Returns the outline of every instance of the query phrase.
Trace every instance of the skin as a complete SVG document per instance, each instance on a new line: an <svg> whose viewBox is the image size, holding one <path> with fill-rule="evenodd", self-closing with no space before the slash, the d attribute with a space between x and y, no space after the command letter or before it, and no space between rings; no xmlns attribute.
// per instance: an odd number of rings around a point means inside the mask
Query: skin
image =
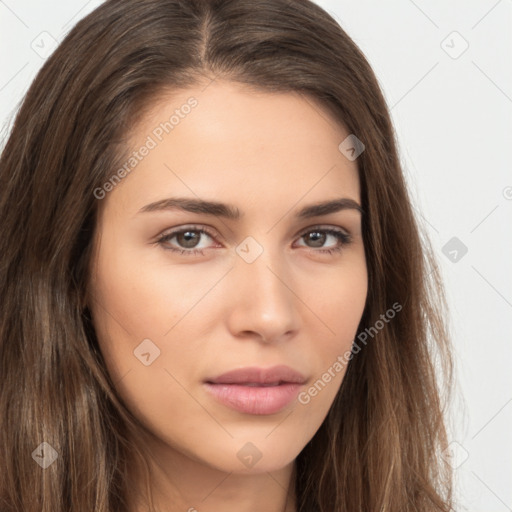
<svg viewBox="0 0 512 512"><path fill-rule="evenodd" d="M141 147L156 127L192 96L199 102L101 202L91 274L89 303L102 352L118 394L151 435L146 445L152 455L152 484L156 510L202 512L292 512L296 510L293 485L294 460L323 423L345 374L345 367L306 405L295 401L274 415L250 415L225 407L203 389L203 380L239 367L287 364L308 378L301 390L308 390L352 345L367 297L367 272L361 228L361 214L353 208L308 219L297 219L293 214L304 206L344 196L361 203L357 161L350 161L337 148L349 133L312 99L296 93L255 92L242 85L218 79L213 82L163 96L133 130L129 141L134 150ZM217 216L173 210L138 213L143 206L159 200L178 196L215 200L234 205L245 215L238 221ZM194 249L181 235L159 244L158 235L192 225L211 229L215 237L195 232L204 255L175 254L165 247ZM349 233L353 240L338 253L323 254L318 251L341 244L334 236L319 231L326 239L315 242L304 235L317 224ZM264 250L251 264L244 260L234 249L250 235ZM149 339L160 349L160 355L147 367L133 353L144 339ZM250 441L262 455L253 467L246 467L236 455ZM138 512L148 509L142 502L132 506Z"/></svg>

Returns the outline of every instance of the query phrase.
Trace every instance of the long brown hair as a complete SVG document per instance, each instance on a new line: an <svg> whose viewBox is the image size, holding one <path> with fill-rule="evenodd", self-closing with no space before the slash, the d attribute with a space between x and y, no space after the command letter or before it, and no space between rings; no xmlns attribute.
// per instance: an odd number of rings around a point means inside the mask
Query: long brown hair
<svg viewBox="0 0 512 512"><path fill-rule="evenodd" d="M329 14L308 0L109 0L79 22L45 63L30 88L17 115L0 160L0 292L2 299L0 322L0 510L4 512L104 512L128 510L130 485L126 476L135 456L144 464L144 454L128 442L141 427L119 399L103 362L86 301L92 243L99 203L93 192L109 179L122 161L129 130L163 91L184 88L218 76L264 91L294 91L318 102L366 146L357 160L363 210L363 233L368 272L368 296L358 333L373 333L351 359L340 390L323 424L296 459L295 489L300 512L431 512L452 511L451 474L441 455L446 446L444 390L451 384L451 360L443 285L431 246L415 217L401 168L389 112L373 71L361 51ZM401 310L379 330L375 326L395 303ZM58 456L45 470L35 460L44 453Z"/></svg>

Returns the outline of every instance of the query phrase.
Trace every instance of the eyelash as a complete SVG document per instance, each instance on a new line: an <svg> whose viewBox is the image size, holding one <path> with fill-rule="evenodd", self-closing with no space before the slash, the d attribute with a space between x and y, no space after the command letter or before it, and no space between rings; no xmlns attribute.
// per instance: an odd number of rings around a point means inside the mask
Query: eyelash
<svg viewBox="0 0 512 512"><path fill-rule="evenodd" d="M203 228L194 226L190 226L173 232L161 235L155 243L160 245L166 250L181 254L186 254L187 256L191 256L199 254L204 255L203 249L179 249L172 247L164 246L164 243L169 241L177 235L190 231L205 234L214 239L215 237L207 230ZM302 238L309 233L314 232L320 232L332 235L336 237L340 243L337 247L326 249L320 249L308 248L315 252L319 252L323 254L329 254L338 253L347 245L352 242L352 237L348 234L336 229L330 228L323 228L320 226L314 226L309 228L298 237Z"/></svg>

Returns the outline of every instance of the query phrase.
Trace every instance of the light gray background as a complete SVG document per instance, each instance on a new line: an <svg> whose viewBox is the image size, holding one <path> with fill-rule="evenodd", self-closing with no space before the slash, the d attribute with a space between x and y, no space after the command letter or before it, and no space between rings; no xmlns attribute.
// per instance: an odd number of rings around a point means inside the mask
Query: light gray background
<svg viewBox="0 0 512 512"><path fill-rule="evenodd" d="M434 244L443 272L451 308L451 323L457 359L458 391L452 409L453 464L456 468L458 509L474 512L512 511L512 270L512 174L511 170L512 124L512 0L434 1L406 0L380 1L316 0L331 13L365 53L378 78L392 112L404 168L418 214ZM55 41L60 41L75 23L102 2L98 0L56 0L41 2L22 0L0 0L0 121L3 127L2 145L19 103ZM461 253L462 244L467 247L467 254Z"/></svg>

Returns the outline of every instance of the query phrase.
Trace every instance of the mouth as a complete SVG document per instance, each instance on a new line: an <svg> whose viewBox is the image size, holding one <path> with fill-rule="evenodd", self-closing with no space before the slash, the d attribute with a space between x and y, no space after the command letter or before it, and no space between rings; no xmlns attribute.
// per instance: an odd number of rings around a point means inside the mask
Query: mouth
<svg viewBox="0 0 512 512"><path fill-rule="evenodd" d="M234 383L230 384L222 383L205 382L203 385L206 391L221 404L229 408L245 414L258 415L269 415L279 413L289 405L296 399L302 385L298 383L283 382L277 383Z"/></svg>
<svg viewBox="0 0 512 512"><path fill-rule="evenodd" d="M265 415L274 414L279 412L296 399L301 385L294 383L285 383L274 385L248 384L225 384L205 383L204 385L207 391L223 405L242 413L256 415Z"/></svg>
<svg viewBox="0 0 512 512"><path fill-rule="evenodd" d="M302 384L307 380L301 373L286 365L279 365L269 368L251 367L237 368L213 378L209 378L205 381L215 384L233 384L261 386L276 386L285 383L295 383Z"/></svg>
<svg viewBox="0 0 512 512"><path fill-rule="evenodd" d="M296 399L300 389L307 379L299 372L286 365L279 365L269 368L247 367L232 370L214 378L210 378L203 382L204 389L221 404L242 413L257 415L277 414Z"/></svg>
<svg viewBox="0 0 512 512"><path fill-rule="evenodd" d="M224 383L220 382L206 381L207 384L218 385L235 385L249 387L269 387L278 386L284 384L289 384L288 382L282 381L275 382L271 383L266 383L250 382L246 383L242 382L238 383Z"/></svg>

